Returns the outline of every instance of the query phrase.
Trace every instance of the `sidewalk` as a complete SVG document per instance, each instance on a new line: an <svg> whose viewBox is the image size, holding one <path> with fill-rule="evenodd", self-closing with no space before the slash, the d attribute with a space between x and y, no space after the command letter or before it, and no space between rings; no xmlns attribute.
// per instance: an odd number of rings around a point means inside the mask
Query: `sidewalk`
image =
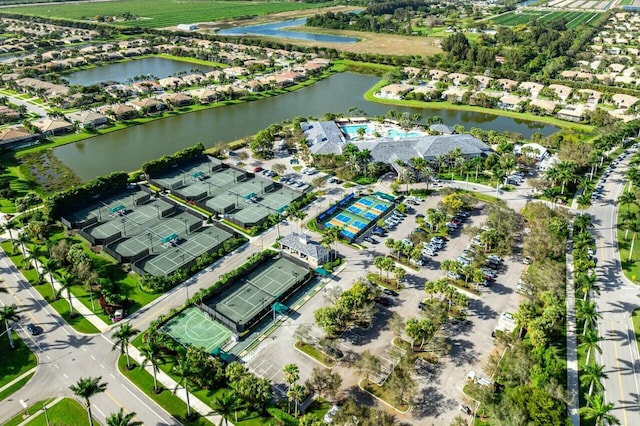
<svg viewBox="0 0 640 426"><path fill-rule="evenodd" d="M13 385L15 383L27 376L31 374L34 374L37 368L38 367L35 367L31 369L12 380L5 385L1 387L0 388L0 392L1 392Z"/></svg>
<svg viewBox="0 0 640 426"><path fill-rule="evenodd" d="M22 426L27 424L34 420L39 415L45 411L42 408L35 412L34 412L27 417L20 423L19 422L18 426ZM56 404L61 401L65 397L57 397L55 400L48 404L47 405L47 409L49 409Z"/></svg>
<svg viewBox="0 0 640 426"><path fill-rule="evenodd" d="M192 410L197 412L208 420L214 424L221 424L222 417L217 414L213 413L211 408L190 392L189 395L189 402ZM158 384L160 384L170 391L173 392L177 384L171 377L161 370L158 370L157 375ZM143 361L143 358L137 348L132 345L129 345L129 354L130 358L140 365ZM176 396L186 403L186 393L183 387L179 387L175 393ZM149 362L144 368L153 377L153 371ZM233 425L232 421L228 421L228 424Z"/></svg>
<svg viewBox="0 0 640 426"><path fill-rule="evenodd" d="M575 297L574 272L572 250L566 250L566 314L567 322L566 329L567 361L567 389L570 396L568 402L568 413L573 425L580 426L580 419L578 411L579 405L579 387L578 364L576 327L575 306ZM569 241L572 241L572 229L570 229L570 234Z"/></svg>
<svg viewBox="0 0 640 426"><path fill-rule="evenodd" d="M74 310L85 317L90 322L101 332L111 329L111 325L107 324L79 300L76 296L71 293L71 300ZM31 259L30 264L37 269L47 283L51 284L49 274L43 274L41 262L36 259ZM60 283L53 277L53 285L56 291L59 291L61 287ZM62 291L61 297L68 301L66 291ZM6 233L0 236L3 240L8 240L8 234ZM15 240L19 234L16 229L13 235ZM22 250L22 245L18 245L18 250L25 254Z"/></svg>

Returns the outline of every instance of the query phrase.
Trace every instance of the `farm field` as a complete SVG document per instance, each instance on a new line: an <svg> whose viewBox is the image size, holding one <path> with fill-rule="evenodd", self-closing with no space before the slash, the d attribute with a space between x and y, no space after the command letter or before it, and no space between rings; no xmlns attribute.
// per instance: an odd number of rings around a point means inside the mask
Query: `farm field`
<svg viewBox="0 0 640 426"><path fill-rule="evenodd" d="M121 16L129 14L139 18L128 21L116 21L115 25L151 28L160 28L173 26L183 23L194 23L263 15L282 12L323 7L326 4L318 3L278 2L258 1L209 1L187 0L177 2L173 0L117 0L92 3L89 9L83 4L51 4L32 6L19 6L2 8L2 11L21 14L79 20L93 20L97 16Z"/></svg>
<svg viewBox="0 0 640 426"><path fill-rule="evenodd" d="M532 10L520 13L511 12L492 19L493 24L508 26L514 26L528 23L536 20L540 20L543 22L548 22L555 19L563 18L566 20L568 29L572 29L589 22L600 14L596 12L556 11L552 12Z"/></svg>

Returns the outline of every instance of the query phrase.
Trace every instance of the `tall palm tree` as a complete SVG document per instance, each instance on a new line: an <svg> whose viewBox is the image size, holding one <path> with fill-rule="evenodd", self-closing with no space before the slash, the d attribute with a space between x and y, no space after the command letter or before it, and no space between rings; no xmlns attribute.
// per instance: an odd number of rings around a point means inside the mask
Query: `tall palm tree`
<svg viewBox="0 0 640 426"><path fill-rule="evenodd" d="M115 340L111 350L120 349L120 355L124 354L126 358L127 365L127 369L130 369L130 361L128 352L128 348L131 338L136 335L140 331L132 327L130 323L124 323L111 335Z"/></svg>
<svg viewBox="0 0 640 426"><path fill-rule="evenodd" d="M58 274L58 281L60 285L60 289L56 292L56 298L59 298L61 293L66 290L67 297L70 309L70 314L73 315L74 311L70 289L75 283L76 277L72 274L65 270Z"/></svg>
<svg viewBox="0 0 640 426"><path fill-rule="evenodd" d="M291 363L283 366L283 371L285 380L288 384L289 390L293 384L299 379L300 375L299 368L296 364Z"/></svg>
<svg viewBox="0 0 640 426"><path fill-rule="evenodd" d="M42 265L42 273L48 275L49 277L50 284L52 288L52 294L55 296L56 293L53 274L57 270L58 264L56 260L49 257Z"/></svg>
<svg viewBox="0 0 640 426"><path fill-rule="evenodd" d="M599 344L599 342L603 340L598 334L596 330L590 329L579 337L580 343L578 346L579 348L587 351L586 365L588 365L590 360L591 352L595 349L597 352L602 353L602 350Z"/></svg>
<svg viewBox="0 0 640 426"><path fill-rule="evenodd" d="M589 214L583 213L584 214L579 214L574 217L573 226L575 232L581 232L591 228L593 225L591 217Z"/></svg>
<svg viewBox="0 0 640 426"><path fill-rule="evenodd" d="M70 386L69 388L75 395L84 399L87 407L90 426L93 426L93 418L91 412L91 407L90 398L98 394L106 391L107 385L106 383L100 383L102 378L101 377L94 377L80 378L76 384Z"/></svg>
<svg viewBox="0 0 640 426"><path fill-rule="evenodd" d="M228 425L228 420L232 414L236 413L238 408L238 399L235 391L220 391L211 401L211 407L214 412L221 416L221 420L218 426L222 426L222 424Z"/></svg>
<svg viewBox="0 0 640 426"><path fill-rule="evenodd" d="M7 223L3 225L4 230L5 230L9 233L9 237L13 245L14 238L13 235L12 230L15 230L17 227L17 223L14 221L8 221Z"/></svg>
<svg viewBox="0 0 640 426"><path fill-rule="evenodd" d="M177 361L172 370L177 376L178 380L174 389L174 393L177 392L179 386L183 387L186 393L187 415L189 417L191 416L188 385L189 385L191 375L194 373L193 364L184 356L180 356Z"/></svg>
<svg viewBox="0 0 640 426"><path fill-rule="evenodd" d="M136 414L135 412L125 413L121 406L118 413L113 413L108 416L106 420L107 426L142 426L143 422L133 420Z"/></svg>
<svg viewBox="0 0 640 426"><path fill-rule="evenodd" d="M326 247L332 250L332 258L335 258L336 250L336 245L340 235L340 228L336 227L326 227L322 234L321 244Z"/></svg>
<svg viewBox="0 0 640 426"><path fill-rule="evenodd" d="M305 396L306 392L306 388L299 384L295 384L291 386L287 393L289 400L295 402L294 408L295 406L294 413L295 417L299 416L298 415L298 407L301 399Z"/></svg>
<svg viewBox="0 0 640 426"><path fill-rule="evenodd" d="M24 232L21 232L16 239L16 242L20 244L21 252L22 250L23 255L27 255L27 252L25 244L31 242L31 238L28 233Z"/></svg>
<svg viewBox="0 0 640 426"><path fill-rule="evenodd" d="M625 191L620 195L618 199L618 203L622 206L626 206L626 211L629 211L630 207L632 204L636 204L637 206L637 202L635 194L630 191Z"/></svg>
<svg viewBox="0 0 640 426"><path fill-rule="evenodd" d="M583 335L588 328L596 323L597 319L602 317L597 311L595 302L586 301L584 300L578 300L578 303L576 305L576 316L580 321L584 321L583 330Z"/></svg>
<svg viewBox="0 0 640 426"><path fill-rule="evenodd" d="M159 362L161 361L164 354L163 351L163 347L155 341L151 340L146 342L139 350L139 351L143 358L143 360L141 363L141 368L144 368L147 364L151 365L153 375L154 383L154 392L158 394L157 377L157 373L159 370Z"/></svg>
<svg viewBox="0 0 640 426"><path fill-rule="evenodd" d="M604 372L604 365L594 364L588 364L583 367L583 370L580 376L580 380L583 384L589 386L589 390L588 395L591 396L594 387L601 391L604 389L601 380L605 379L609 376Z"/></svg>
<svg viewBox="0 0 640 426"><path fill-rule="evenodd" d="M9 325L9 322L14 321L20 321L20 316L17 311L18 308L16 304L6 305L0 308L0 321L4 321L6 330L8 337L11 349L15 349L13 340L12 331Z"/></svg>
<svg viewBox="0 0 640 426"><path fill-rule="evenodd" d="M598 393L592 396L588 396L586 397L588 405L579 410L580 414L586 419L589 420L594 419L597 426L614 425L620 424L620 421L614 416L609 413L614 407L614 403L605 403L602 395Z"/></svg>
<svg viewBox="0 0 640 426"><path fill-rule="evenodd" d="M594 274L582 273L577 276L576 280L576 284L579 286L579 290L583 293L583 300L587 300L588 297L591 292L595 292L596 294L600 294L600 289L597 283L597 276Z"/></svg>

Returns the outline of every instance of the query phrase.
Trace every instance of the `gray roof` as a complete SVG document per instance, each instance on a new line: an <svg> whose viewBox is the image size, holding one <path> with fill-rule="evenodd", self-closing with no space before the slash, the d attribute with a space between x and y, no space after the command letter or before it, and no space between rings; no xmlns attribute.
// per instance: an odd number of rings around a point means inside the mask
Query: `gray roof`
<svg viewBox="0 0 640 426"><path fill-rule="evenodd" d="M395 140L390 138L379 138L373 141L357 141L353 143L359 150L366 149L370 151L373 160L379 162L390 163L393 167L397 158L406 163L412 158L421 157L430 161L435 160L436 157L445 155L452 150L459 148L463 156L470 158L490 153L492 148L470 134L456 134L454 135L412 137L399 140Z"/></svg>
<svg viewBox="0 0 640 426"><path fill-rule="evenodd" d="M316 242L308 239L306 243L302 242L307 236L293 232L283 237L279 242L283 246L287 247L300 253L305 255L310 258L315 259L320 259L328 255L329 250Z"/></svg>
<svg viewBox="0 0 640 426"><path fill-rule="evenodd" d="M301 127L306 135L310 148L311 154L321 155L324 154L342 154L342 148L346 145L346 141L341 130L334 121L313 121L309 122L302 122Z"/></svg>
<svg viewBox="0 0 640 426"><path fill-rule="evenodd" d="M444 134L454 134L455 132L454 128L450 126L442 124L436 123L437 124L433 124L428 128L432 131L437 132Z"/></svg>

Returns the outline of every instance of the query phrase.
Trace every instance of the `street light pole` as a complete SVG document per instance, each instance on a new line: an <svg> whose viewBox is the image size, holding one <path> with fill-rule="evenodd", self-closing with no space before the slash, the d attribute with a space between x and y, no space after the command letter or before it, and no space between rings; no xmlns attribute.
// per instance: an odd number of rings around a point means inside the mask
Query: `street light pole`
<svg viewBox="0 0 640 426"><path fill-rule="evenodd" d="M45 417L46 425L49 426L49 420L47 410L46 403L43 403L43 409Z"/></svg>

